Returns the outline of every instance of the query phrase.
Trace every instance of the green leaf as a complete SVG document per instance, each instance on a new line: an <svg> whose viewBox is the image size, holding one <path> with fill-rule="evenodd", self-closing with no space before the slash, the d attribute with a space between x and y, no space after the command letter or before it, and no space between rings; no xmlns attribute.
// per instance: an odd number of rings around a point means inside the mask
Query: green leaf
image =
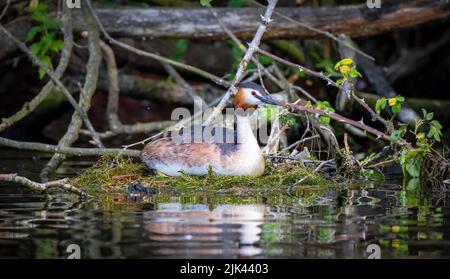
<svg viewBox="0 0 450 279"><path fill-rule="evenodd" d="M406 188L409 191L415 191L420 189L420 184L421 186L420 179L418 178L414 178L410 180L409 181Z"/></svg>
<svg viewBox="0 0 450 279"><path fill-rule="evenodd" d="M53 41L50 47L51 50L55 52L57 52L63 49L64 42L60 40L56 40L54 41Z"/></svg>
<svg viewBox="0 0 450 279"><path fill-rule="evenodd" d="M201 7L202 6L207 6L213 1L211 0L200 0Z"/></svg>
<svg viewBox="0 0 450 279"><path fill-rule="evenodd" d="M427 115L427 111L423 108L421 108L422 114L423 114L423 118L425 119Z"/></svg>
<svg viewBox="0 0 450 279"><path fill-rule="evenodd" d="M401 110L401 105L402 104L399 103L395 104L395 105L391 107L392 112L395 113L399 113Z"/></svg>
<svg viewBox="0 0 450 279"><path fill-rule="evenodd" d="M229 0L227 4L228 7L234 7L232 8L242 7L244 5L245 1L246 0Z"/></svg>
<svg viewBox="0 0 450 279"><path fill-rule="evenodd" d="M262 65L266 65L270 64L274 61L271 57L264 55L259 55L259 61Z"/></svg>
<svg viewBox="0 0 450 279"><path fill-rule="evenodd" d="M291 115L282 115L280 118L281 123L292 127L293 126L297 123L297 121L295 117Z"/></svg>
<svg viewBox="0 0 450 279"><path fill-rule="evenodd" d="M378 115L380 115L381 111L382 110L386 107L387 99L383 97L381 98L376 101L375 110Z"/></svg>
<svg viewBox="0 0 450 279"><path fill-rule="evenodd" d="M441 129L443 128L441 124L436 120L432 120L434 121L431 121L431 124L435 127L440 130Z"/></svg>
<svg viewBox="0 0 450 279"><path fill-rule="evenodd" d="M316 67L322 69L323 69L329 74L333 75L337 75L338 74L334 69L334 62L329 59L322 59L317 63L315 65Z"/></svg>
<svg viewBox="0 0 450 279"><path fill-rule="evenodd" d="M38 55L40 51L41 47L41 43L39 42L32 44L31 49L30 49L33 54Z"/></svg>
<svg viewBox="0 0 450 279"><path fill-rule="evenodd" d="M410 176L415 177L420 177L421 167L419 160L415 160L412 162L407 164L406 169L408 172Z"/></svg>
<svg viewBox="0 0 450 279"><path fill-rule="evenodd" d="M39 75L39 79L43 79L43 78L45 75L46 74L44 69L40 68L39 69L38 71Z"/></svg>
<svg viewBox="0 0 450 279"><path fill-rule="evenodd" d="M330 117L322 115L320 116L319 117L319 122L325 125L328 125L329 124L331 119L330 118Z"/></svg>
<svg viewBox="0 0 450 279"><path fill-rule="evenodd" d="M26 39L27 42L32 41L37 34L43 31L43 28L40 26L35 26L33 27L27 32Z"/></svg>
<svg viewBox="0 0 450 279"><path fill-rule="evenodd" d="M401 138L402 131L398 130L394 130L391 134L391 138L396 141Z"/></svg>
<svg viewBox="0 0 450 279"><path fill-rule="evenodd" d="M362 77L362 74L357 71L356 68L352 68L349 74L351 78L352 77L353 78Z"/></svg>
<svg viewBox="0 0 450 279"><path fill-rule="evenodd" d="M397 97L396 95L397 102L403 103L405 100L405 98L403 96L399 95Z"/></svg>
<svg viewBox="0 0 450 279"><path fill-rule="evenodd" d="M433 119L434 115L434 114L435 113L431 112L426 114L425 119L429 121Z"/></svg>

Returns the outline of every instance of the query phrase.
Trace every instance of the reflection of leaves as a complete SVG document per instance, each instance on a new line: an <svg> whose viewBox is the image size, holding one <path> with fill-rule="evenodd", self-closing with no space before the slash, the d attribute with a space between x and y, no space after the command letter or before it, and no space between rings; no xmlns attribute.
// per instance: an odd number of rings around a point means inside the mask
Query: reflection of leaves
<svg viewBox="0 0 450 279"><path fill-rule="evenodd" d="M279 242L281 239L281 232L282 232L280 224L272 223L266 223L261 225L262 230L261 233L261 238L265 243L269 244Z"/></svg>

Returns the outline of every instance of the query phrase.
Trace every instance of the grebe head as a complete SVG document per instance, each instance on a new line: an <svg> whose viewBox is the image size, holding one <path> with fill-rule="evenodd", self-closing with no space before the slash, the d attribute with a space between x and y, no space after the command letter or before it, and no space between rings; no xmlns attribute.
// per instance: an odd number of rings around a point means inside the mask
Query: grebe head
<svg viewBox="0 0 450 279"><path fill-rule="evenodd" d="M258 105L269 104L273 104L277 105L278 103L267 93L263 87L255 83L251 82L246 82L240 84L239 88L235 97L234 98L234 104L235 108L240 108L245 110L251 108L256 109Z"/></svg>

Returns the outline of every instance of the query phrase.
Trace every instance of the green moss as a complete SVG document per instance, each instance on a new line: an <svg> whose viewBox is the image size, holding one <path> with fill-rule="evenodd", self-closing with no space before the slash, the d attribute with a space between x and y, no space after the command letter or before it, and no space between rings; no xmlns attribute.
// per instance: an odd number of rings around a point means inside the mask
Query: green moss
<svg viewBox="0 0 450 279"><path fill-rule="evenodd" d="M314 173L299 164L282 164L275 166L269 163L266 165L266 169L264 175L256 177L244 176L225 176L212 173L202 176L183 175L176 177L159 176L149 175L142 164L131 159L118 156L108 155L100 158L97 163L70 181L74 185L82 188L88 192L122 192L126 190L126 186L134 181L139 180L144 186L158 189L160 191L181 191L185 193L189 192L204 191L216 192L219 191L224 194L232 194L236 196L241 196L256 192L260 193L279 190L285 193L286 187L298 181L306 176L307 178L302 183L302 187L296 187L296 191L300 189L303 191L308 188L307 185L311 185L315 188L330 185L330 181L325 179L322 175Z"/></svg>
<svg viewBox="0 0 450 279"><path fill-rule="evenodd" d="M70 183L75 186L83 189L88 192L112 192L116 190L121 190L122 187L136 180L143 172L143 167L141 164L134 162L131 158L127 158L111 154L108 154L101 157L98 162L91 167L87 169L80 175L70 179ZM125 177L119 177L121 176L127 176Z"/></svg>

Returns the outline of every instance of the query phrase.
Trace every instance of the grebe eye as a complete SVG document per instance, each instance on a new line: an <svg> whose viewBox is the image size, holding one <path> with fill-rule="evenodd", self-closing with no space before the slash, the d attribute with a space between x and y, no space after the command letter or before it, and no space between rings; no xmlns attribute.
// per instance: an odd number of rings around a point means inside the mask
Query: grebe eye
<svg viewBox="0 0 450 279"><path fill-rule="evenodd" d="M254 97L257 93L255 91L251 91L251 93Z"/></svg>

